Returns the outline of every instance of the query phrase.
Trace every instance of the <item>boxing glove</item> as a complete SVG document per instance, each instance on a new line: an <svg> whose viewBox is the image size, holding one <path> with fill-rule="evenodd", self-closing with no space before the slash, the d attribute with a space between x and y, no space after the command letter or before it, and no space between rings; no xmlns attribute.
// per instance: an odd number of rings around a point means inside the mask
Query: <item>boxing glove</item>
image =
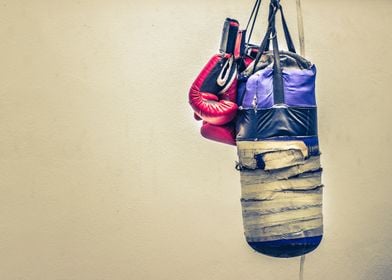
<svg viewBox="0 0 392 280"><path fill-rule="evenodd" d="M218 54L212 57L202 70L192 85L189 92L189 103L193 109L196 116L209 123L215 125L223 125L232 121L236 115L238 107L235 102L236 98L236 93L237 67L233 55L225 54L226 55Z"/></svg>
<svg viewBox="0 0 392 280"><path fill-rule="evenodd" d="M203 120L195 113L194 114L194 119L197 121Z"/></svg>
<svg viewBox="0 0 392 280"><path fill-rule="evenodd" d="M206 138L210 140L216 141L222 143L236 146L235 135L235 124L232 122L228 124L220 126L213 125L206 122L203 122L203 124L200 130L201 135Z"/></svg>

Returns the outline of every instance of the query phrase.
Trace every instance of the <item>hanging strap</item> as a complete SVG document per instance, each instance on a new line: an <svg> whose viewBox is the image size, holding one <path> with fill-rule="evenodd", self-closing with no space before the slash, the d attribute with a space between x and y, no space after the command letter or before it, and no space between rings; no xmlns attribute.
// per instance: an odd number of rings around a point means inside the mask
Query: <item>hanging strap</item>
<svg viewBox="0 0 392 280"><path fill-rule="evenodd" d="M253 31L258 14L261 3L261 0L256 0L255 4L254 5L249 19L247 25L245 29L245 31L248 30L250 22L252 21L251 29L250 29L248 37L246 41L246 44L249 44ZM253 17L253 21L252 19Z"/></svg>
<svg viewBox="0 0 392 280"><path fill-rule="evenodd" d="M282 7L279 3L279 11L280 9L282 23L285 37L287 44L288 50L291 52L296 53L296 50L291 36L289 31L288 27L283 11Z"/></svg>
<svg viewBox="0 0 392 280"><path fill-rule="evenodd" d="M272 32L273 26L275 23L275 17L277 12L280 11L281 13L283 29L285 36L287 47L290 52L296 53L296 50L288 28L287 23L285 19L282 7L279 3L279 0L271 0L270 6L269 8L268 25L266 33L259 47L258 54L255 59L253 73L255 72L255 68L261 57L264 52L269 50L269 41L276 37L276 32ZM279 4L275 5L276 1ZM271 36L272 33L272 38Z"/></svg>
<svg viewBox="0 0 392 280"><path fill-rule="evenodd" d="M300 258L300 267L299 276L299 280L304 280L304 269L305 259L305 255L302 255Z"/></svg>
<svg viewBox="0 0 392 280"><path fill-rule="evenodd" d="M273 75L274 97L274 104L284 104L284 90L282 72L280 61L279 47L277 38L276 25L276 13L280 10L282 21L283 29L287 45L289 51L296 53L294 45L290 34L287 25L284 15L282 7L279 0L271 0L269 9L268 25L266 33L261 44L253 66L253 73L255 72L256 66L264 52L269 50L269 41L272 40L273 52L273 58L274 62L273 67Z"/></svg>
<svg viewBox="0 0 392 280"><path fill-rule="evenodd" d="M305 46L304 33L304 29L302 11L301 4L301 0L296 0L297 14L297 19L298 29L300 48L300 53L302 57L305 57Z"/></svg>
<svg viewBox="0 0 392 280"><path fill-rule="evenodd" d="M272 22L273 20L275 25L275 17L277 12L280 11L281 15L281 19L287 47L290 52L296 53L296 50L291 36L288 27L284 14L282 7L279 3L279 0L271 0L270 6L269 9L268 24L267 31L264 37L260 46L259 51L260 55L262 55L264 51L268 51L269 49L269 40L271 40L270 36L272 32Z"/></svg>
<svg viewBox="0 0 392 280"><path fill-rule="evenodd" d="M276 25L275 18L276 20L276 13L275 11L272 21L272 28L271 28L273 51L274 60L273 71L273 82L274 94L273 92L274 98L274 104L280 104L284 103L284 87L283 82L282 71L280 62L280 58L278 42L277 38ZM287 40L287 44L289 44L288 42Z"/></svg>
<svg viewBox="0 0 392 280"><path fill-rule="evenodd" d="M245 31L247 31L251 22L252 22L251 28L247 37L246 43L249 44L253 31L258 14L260 8L261 2L261 0L257 0L254 5L246 26ZM288 50L292 52L296 52L295 49L291 36L288 29L286 20L284 16L283 11L281 11L282 23L287 44ZM298 15L301 19L302 33L301 31L300 34L300 39L301 37L301 33L303 34L302 15L299 11ZM270 5L269 15L268 18L268 22L270 22L271 14L273 10ZM297 8L300 9L300 0L297 0ZM270 49L269 48L269 44L267 44L266 50ZM300 24L300 21L298 21L298 24ZM301 50L302 48L302 43L301 45ZM276 2L279 3L279 1ZM301 43L301 38L300 41Z"/></svg>
<svg viewBox="0 0 392 280"><path fill-rule="evenodd" d="M285 17L282 8L281 10L281 6L277 7L280 9L281 15L281 19L284 33L287 46L288 50L291 52L297 53L291 36L289 31ZM270 22L272 15L274 7L274 5L270 5L270 9L268 18L268 22ZM269 41L267 41L267 45L265 51L268 51L269 49Z"/></svg>

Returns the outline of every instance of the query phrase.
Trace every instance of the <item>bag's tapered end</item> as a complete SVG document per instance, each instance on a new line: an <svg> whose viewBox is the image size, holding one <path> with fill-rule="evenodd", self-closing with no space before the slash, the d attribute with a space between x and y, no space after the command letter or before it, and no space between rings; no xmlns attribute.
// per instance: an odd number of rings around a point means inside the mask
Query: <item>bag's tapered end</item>
<svg viewBox="0 0 392 280"><path fill-rule="evenodd" d="M296 257L307 254L316 249L322 240L322 236L316 236L314 237L310 237L295 239L287 239L274 241L260 242L247 242L255 251L273 257L287 258Z"/></svg>

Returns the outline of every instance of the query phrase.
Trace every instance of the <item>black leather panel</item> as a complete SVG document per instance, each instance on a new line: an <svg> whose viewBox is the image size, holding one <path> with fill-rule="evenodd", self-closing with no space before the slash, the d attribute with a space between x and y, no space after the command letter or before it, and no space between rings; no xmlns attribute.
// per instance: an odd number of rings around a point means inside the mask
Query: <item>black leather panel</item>
<svg viewBox="0 0 392 280"><path fill-rule="evenodd" d="M250 109L239 110L236 121L237 141L261 140L273 137L284 136L317 136L317 109L314 107L305 108L299 107L272 107L274 108L256 110Z"/></svg>

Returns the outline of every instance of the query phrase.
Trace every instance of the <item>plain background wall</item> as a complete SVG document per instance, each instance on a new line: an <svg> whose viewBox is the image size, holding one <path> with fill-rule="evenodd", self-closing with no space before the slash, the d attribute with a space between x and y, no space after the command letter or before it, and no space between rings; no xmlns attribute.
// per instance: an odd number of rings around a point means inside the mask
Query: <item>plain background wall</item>
<svg viewBox="0 0 392 280"><path fill-rule="evenodd" d="M159 1L47 0L1 0L0 6L0 280L88 280L115 279L177 280L298 279L299 259L275 259L254 253L244 242L241 216L239 175L234 168L236 157L235 148L204 140L198 133L200 124L194 121L187 100L188 88L209 57L217 51L224 17L235 17L245 24L254 1L206 1L176 0ZM384 280L392 278L392 188L391 184L392 98L391 92L392 0L303 0L307 55L318 67L317 89L319 109L319 129L325 188L324 197L325 237L320 247L306 258L305 279L334 280ZM297 40L295 0L282 0L293 35ZM259 21L255 38L259 41L264 30L265 2L262 11L263 23Z"/></svg>

